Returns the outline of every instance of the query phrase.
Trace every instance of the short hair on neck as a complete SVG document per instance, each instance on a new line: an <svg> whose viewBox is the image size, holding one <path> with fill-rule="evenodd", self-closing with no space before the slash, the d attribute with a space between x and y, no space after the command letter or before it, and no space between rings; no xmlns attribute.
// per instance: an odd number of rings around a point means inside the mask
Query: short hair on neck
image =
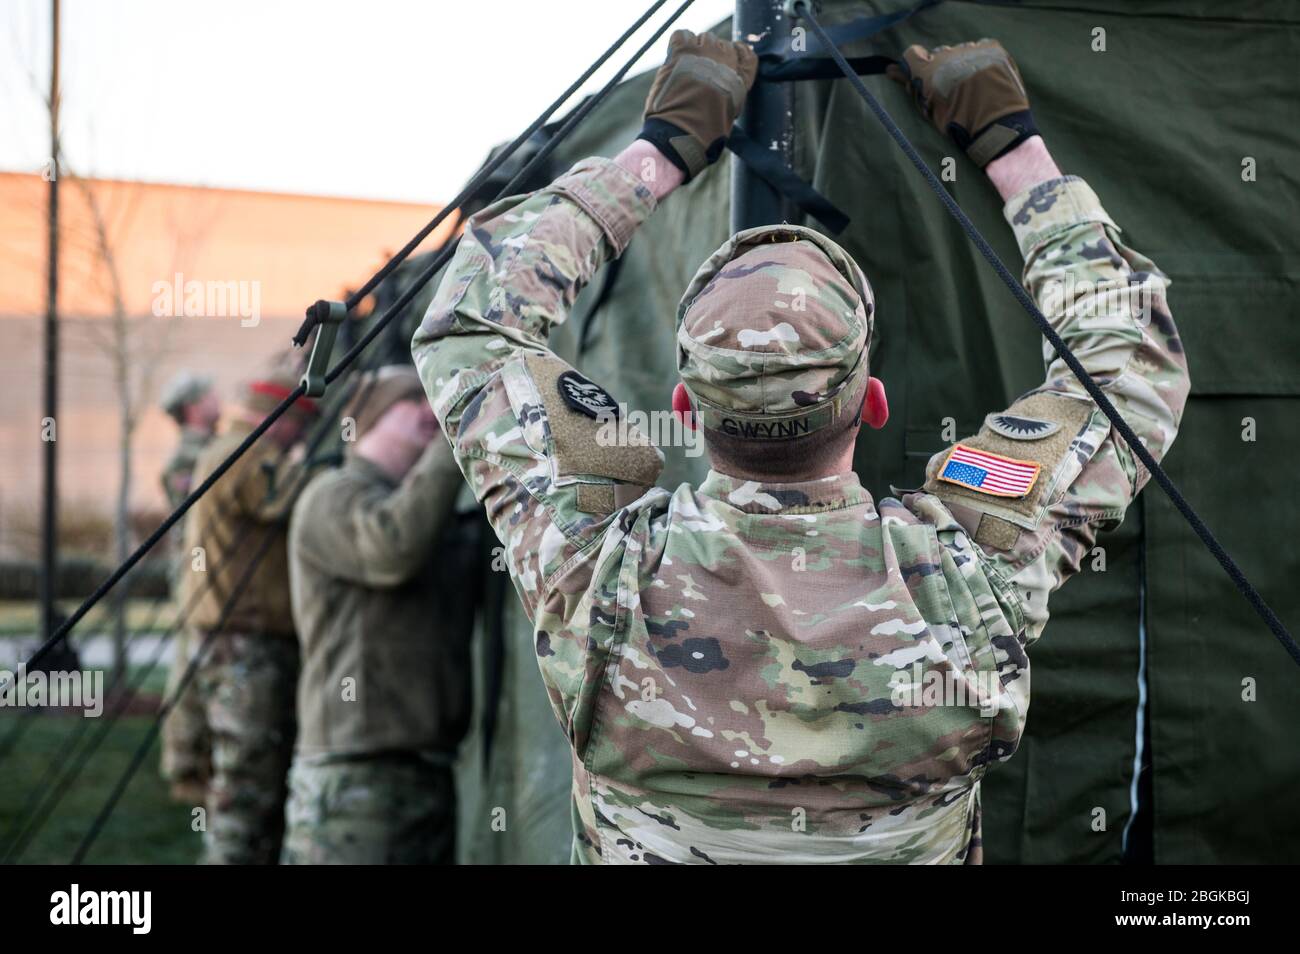
<svg viewBox="0 0 1300 954"><path fill-rule="evenodd" d="M855 443L859 429L864 391L859 387L855 396L836 420L818 430L796 438L781 440L747 440L709 427L703 430L705 445L715 469L733 476L782 483L806 481L829 475L828 467Z"/></svg>

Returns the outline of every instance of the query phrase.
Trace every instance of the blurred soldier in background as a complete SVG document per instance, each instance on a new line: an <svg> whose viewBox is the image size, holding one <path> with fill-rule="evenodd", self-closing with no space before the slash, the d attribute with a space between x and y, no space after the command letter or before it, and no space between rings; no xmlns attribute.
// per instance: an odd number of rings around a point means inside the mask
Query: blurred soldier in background
<svg viewBox="0 0 1300 954"><path fill-rule="evenodd" d="M174 420L180 429L180 443L163 470L161 480L169 505L174 508L180 504L192 489L192 478L194 467L200 453L215 436L221 409L211 378L181 370L169 383L165 389L160 404L165 413Z"/></svg>
<svg viewBox="0 0 1300 954"><path fill-rule="evenodd" d="M191 619L200 663L197 682L211 732L213 772L208 790L204 859L207 863L275 863L282 835L285 785L294 739L293 699L298 667L298 649L290 607L287 552L287 519L297 493L305 483L298 453L289 453L318 412L313 401L300 398L194 507L186 525L186 555L203 548L184 573L182 600L199 593ZM278 366L249 385L231 425L200 454L193 476L195 484L202 482L297 384L298 376L288 367ZM263 550L268 532L273 537L246 585L236 593L252 559Z"/></svg>
<svg viewBox="0 0 1300 954"><path fill-rule="evenodd" d="M448 443L442 439L414 368L391 365L364 378L342 421L356 431L342 468L316 476L296 504L290 526L290 572L294 617L299 634L303 665L297 699L299 734L291 775L283 862L293 864L360 863L451 863L454 859L455 795L451 764L470 717L469 644L472 619L471 594L461 578L467 567L447 532L462 479Z"/></svg>
<svg viewBox="0 0 1300 954"><path fill-rule="evenodd" d="M180 442L162 472L161 480L169 507L177 507L191 491L193 471L199 455L215 436L221 409L211 378L182 370L169 383L162 396L161 407L180 427ZM170 783L172 798L184 804L201 804L205 801L207 781L211 773L211 744L206 719L196 686L191 681L162 725L162 776ZM165 691L165 699L174 697L194 648L190 630L184 627L178 635ZM181 551L176 558L176 574L183 573L188 561ZM174 576L173 593L179 592L179 576ZM175 538L178 549L182 538L178 533Z"/></svg>

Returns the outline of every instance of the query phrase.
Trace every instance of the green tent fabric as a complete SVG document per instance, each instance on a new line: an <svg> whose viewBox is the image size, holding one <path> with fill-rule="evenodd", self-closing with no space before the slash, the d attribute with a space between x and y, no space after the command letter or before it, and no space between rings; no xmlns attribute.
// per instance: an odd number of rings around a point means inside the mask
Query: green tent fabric
<svg viewBox="0 0 1300 954"><path fill-rule="evenodd" d="M1299 566L1288 545L1299 518L1292 477L1300 450L1299 191L1300 120L1293 70L1300 47L1300 8L1283 0L1245 3L1075 2L992 5L949 0L846 52L858 55L991 36L1001 39L1022 67L1040 127L1065 170L1086 176L1135 248L1152 257L1173 280L1169 298L1191 361L1194 391L1168 470L1284 620L1300 628L1300 590L1288 578ZM1129 856L1161 863L1295 861L1300 825L1284 796L1300 778L1300 748L1292 738L1300 708L1300 674L1158 488L1152 487L1055 601L1052 621L1033 654L1033 709L1021 751L985 782L986 856L990 862L1116 863ZM1030 322L846 83L820 80L797 84L796 169L853 218L841 240L870 276L877 298L877 349L872 368L888 385L894 415L888 428L861 439L854 467L877 495L920 484L924 462L950 438L974 432L984 415L1042 381L1042 346ZM728 236L729 168L724 161L668 201L633 241L611 288L589 288L553 341L556 350L637 410L664 409L675 379L672 337L677 298L699 263ZM541 692L527 626L509 585L498 580L505 662L491 756L463 810L462 844L465 860L559 862L568 859L568 751ZM918 116L899 88L878 76L867 81L933 169L956 156L952 194L1013 270L1020 260L996 196L978 172ZM635 135L649 74L624 82L556 153L555 173L587 154L611 155ZM821 19L828 24L909 7L902 2L827 2ZM669 447L662 486L702 479L706 464ZM1136 764L1150 763L1136 824ZM1145 645L1145 706L1138 676Z"/></svg>

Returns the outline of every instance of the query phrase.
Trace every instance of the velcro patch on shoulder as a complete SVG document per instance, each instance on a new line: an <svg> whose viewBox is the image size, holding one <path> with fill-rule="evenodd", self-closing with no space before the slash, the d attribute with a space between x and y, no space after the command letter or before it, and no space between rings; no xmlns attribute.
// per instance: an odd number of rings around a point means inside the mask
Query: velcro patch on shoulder
<svg viewBox="0 0 1300 954"><path fill-rule="evenodd" d="M589 484L581 483L576 486L576 501L577 509L584 513L606 515L613 513L616 508L616 497L613 484Z"/></svg>
<svg viewBox="0 0 1300 954"><path fill-rule="evenodd" d="M1020 399L1003 413L989 415L979 433L953 446L926 480L925 490L947 500L962 500L975 505L995 503L1004 513L1035 520L1060 467L1066 462L1073 441L1089 423L1094 407L1091 402L1048 392L1039 392Z"/></svg>
<svg viewBox="0 0 1300 954"><path fill-rule="evenodd" d="M603 477L648 488L655 483L663 467L661 453L642 432L619 418L617 405L605 390L591 382L554 355L529 354L525 359L527 369L534 382L547 415L558 477L579 475Z"/></svg>
<svg viewBox="0 0 1300 954"><path fill-rule="evenodd" d="M1005 551L1011 549L1018 541L1021 531L1015 524L989 514L983 514L973 538L979 545Z"/></svg>

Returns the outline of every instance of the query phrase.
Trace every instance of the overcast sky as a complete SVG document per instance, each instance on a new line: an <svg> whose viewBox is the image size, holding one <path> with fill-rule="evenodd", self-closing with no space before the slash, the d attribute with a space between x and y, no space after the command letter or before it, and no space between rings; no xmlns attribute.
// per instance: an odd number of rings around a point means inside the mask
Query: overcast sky
<svg viewBox="0 0 1300 954"><path fill-rule="evenodd" d="M649 0L131 0L62 0L63 133L65 154L79 173L105 177L435 203L451 198L495 143L514 137L650 5ZM0 171L34 171L50 153L42 97L49 84L50 0L0 0ZM698 0L674 25L702 31L730 14L733 0ZM586 85L598 88L681 2L669 0L640 33ZM667 35L633 72L657 66L666 52Z"/></svg>

